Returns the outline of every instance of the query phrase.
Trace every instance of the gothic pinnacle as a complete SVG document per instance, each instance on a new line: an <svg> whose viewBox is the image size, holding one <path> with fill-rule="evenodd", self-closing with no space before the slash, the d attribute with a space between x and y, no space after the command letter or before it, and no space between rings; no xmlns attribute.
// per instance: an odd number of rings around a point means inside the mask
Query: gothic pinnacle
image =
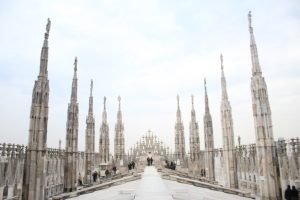
<svg viewBox="0 0 300 200"><path fill-rule="evenodd" d="M179 102L179 95L177 93L177 103L178 111L180 109Z"/></svg>
<svg viewBox="0 0 300 200"><path fill-rule="evenodd" d="M46 31L44 35L45 42L47 40L48 40L49 35L51 26L51 22L49 18L47 20ZM44 41L44 46L46 44Z"/></svg>
<svg viewBox="0 0 300 200"><path fill-rule="evenodd" d="M93 84L93 79L91 79L90 88L90 96L92 96Z"/></svg>
<svg viewBox="0 0 300 200"><path fill-rule="evenodd" d="M252 18L251 11L249 11L248 16L249 28L249 32L252 33L253 31L252 25L252 21L251 16Z"/></svg>
<svg viewBox="0 0 300 200"><path fill-rule="evenodd" d="M46 31L44 37L44 41L43 46L41 52L40 64L40 68L39 77L47 77L47 73L48 57L48 39L50 30L51 22L49 18L48 19L46 27Z"/></svg>
<svg viewBox="0 0 300 200"><path fill-rule="evenodd" d="M249 11L248 16L249 25L250 39L250 49L251 53L252 67L252 75L261 75L261 67L260 67L258 55L257 48L253 32L252 21L251 16L251 11Z"/></svg>
<svg viewBox="0 0 300 200"><path fill-rule="evenodd" d="M223 56L221 52L220 57L221 65L221 69L223 72Z"/></svg>
<svg viewBox="0 0 300 200"><path fill-rule="evenodd" d="M106 111L106 99L108 99L104 96L103 104L104 106L104 111Z"/></svg>
<svg viewBox="0 0 300 200"><path fill-rule="evenodd" d="M106 97L104 97L103 102L103 107L104 105L102 117L103 119L102 118L103 122L103 123L107 123L107 119L106 106Z"/></svg>
<svg viewBox="0 0 300 200"><path fill-rule="evenodd" d="M71 102L77 102L77 57L75 57L74 66L74 74L72 84L71 100Z"/></svg>
<svg viewBox="0 0 300 200"><path fill-rule="evenodd" d="M180 123L181 121L181 114L180 107L179 102L180 104L179 100L180 102L179 97L179 95L177 95L177 115L176 113L177 117L177 123Z"/></svg>
<svg viewBox="0 0 300 200"><path fill-rule="evenodd" d="M89 104L89 113L93 114L93 98L92 94L93 86L93 80L91 79L90 87L90 91Z"/></svg>
<svg viewBox="0 0 300 200"><path fill-rule="evenodd" d="M206 78L204 78L204 82L205 94L205 113L209 113L208 97L207 93L206 82Z"/></svg>
<svg viewBox="0 0 300 200"><path fill-rule="evenodd" d="M194 106L194 95L191 95L191 99L192 107L192 112L195 113Z"/></svg>
<svg viewBox="0 0 300 200"><path fill-rule="evenodd" d="M223 59L223 55L221 54L220 58L221 62L221 80L222 96L222 100L224 100L228 99L228 97L226 85L226 81L224 73Z"/></svg>
<svg viewBox="0 0 300 200"><path fill-rule="evenodd" d="M121 108L121 98L122 97L118 96L119 108L118 112L118 116L117 117L119 121L122 121L122 117Z"/></svg>
<svg viewBox="0 0 300 200"><path fill-rule="evenodd" d="M77 57L75 57L74 64L74 77L76 77L77 73Z"/></svg>

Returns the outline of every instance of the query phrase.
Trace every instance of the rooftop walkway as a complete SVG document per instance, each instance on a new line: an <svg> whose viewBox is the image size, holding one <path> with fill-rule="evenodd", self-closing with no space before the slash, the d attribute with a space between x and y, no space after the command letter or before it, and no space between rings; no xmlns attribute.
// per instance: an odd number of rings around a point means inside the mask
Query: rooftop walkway
<svg viewBox="0 0 300 200"><path fill-rule="evenodd" d="M250 200L242 194L235 190L225 191L219 187L219 186L190 179L174 175L171 173L159 173L155 167L151 166L150 167L146 167L143 174L137 174L134 176L130 176L117 180L112 181L109 183L101 184L90 187L71 193L64 194L57 199L61 199L72 198L72 200L151 200L173 200L191 200L195 199L200 200L242 200L240 199Z"/></svg>

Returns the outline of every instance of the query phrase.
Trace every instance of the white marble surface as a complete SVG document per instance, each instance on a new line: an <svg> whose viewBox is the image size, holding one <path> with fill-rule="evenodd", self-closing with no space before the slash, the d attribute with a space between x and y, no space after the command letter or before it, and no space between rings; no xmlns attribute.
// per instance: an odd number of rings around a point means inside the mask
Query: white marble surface
<svg viewBox="0 0 300 200"><path fill-rule="evenodd" d="M134 181L119 185L92 193L73 198L75 200L111 200L113 199L118 200L120 199L125 200L134 199L143 200L151 199L152 200L157 200L161 199L165 200L172 199L185 199L189 200L193 199L202 200L236 200L249 199L229 194L198 187L191 185L161 179L159 174L154 167L146 167L145 171L141 180Z"/></svg>

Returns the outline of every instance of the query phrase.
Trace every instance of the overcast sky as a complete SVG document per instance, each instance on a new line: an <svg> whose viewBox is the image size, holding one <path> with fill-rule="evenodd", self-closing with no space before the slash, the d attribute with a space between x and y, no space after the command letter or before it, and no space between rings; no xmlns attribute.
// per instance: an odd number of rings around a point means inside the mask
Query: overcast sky
<svg viewBox="0 0 300 200"><path fill-rule="evenodd" d="M300 124L300 6L299 0L279 1L248 0L244 1L197 1L150 0L114 1L28 1L1 1L0 8L0 142L27 144L32 90L39 71L40 53L43 41L47 17L52 21L49 39L49 58L48 69L50 84L48 132L48 147L58 147L58 139L62 140L64 146L66 134L67 106L70 100L74 58L78 56L78 95L80 116L79 121L79 149L84 150L85 119L87 115L90 78L94 79L94 112L96 124L96 150L98 150L100 125L103 107L103 97L107 96L107 106L111 146L112 148L118 106L117 97L121 95L126 149L132 146L149 128L174 150L174 128L176 117L176 95L180 95L180 103L185 130L186 143L188 143L191 102L191 95L195 95L195 108L200 130L201 149L204 149L203 117L204 113L204 93L203 78L207 78L209 102L213 122L215 146L222 147L222 136L220 114L221 88L220 77L220 52L224 57L224 67L229 97L233 111L235 141L240 134L242 144L255 143L255 137L250 88L251 64L247 13L252 10L252 21L262 70L267 84L272 113L275 139L279 137L289 138L299 136Z"/></svg>

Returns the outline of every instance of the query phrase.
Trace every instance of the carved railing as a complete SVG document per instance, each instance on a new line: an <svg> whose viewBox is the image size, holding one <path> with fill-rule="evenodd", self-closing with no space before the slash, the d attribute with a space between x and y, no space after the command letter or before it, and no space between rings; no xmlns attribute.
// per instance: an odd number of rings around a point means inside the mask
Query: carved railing
<svg viewBox="0 0 300 200"><path fill-rule="evenodd" d="M299 154L300 152L300 142L299 138L293 138L285 140L286 139L279 138L277 144L277 151L279 155L279 156L283 156L287 154Z"/></svg>
<svg viewBox="0 0 300 200"><path fill-rule="evenodd" d="M23 145L7 143L0 143L0 157L17 158L24 158L24 157L26 153L27 147Z"/></svg>

